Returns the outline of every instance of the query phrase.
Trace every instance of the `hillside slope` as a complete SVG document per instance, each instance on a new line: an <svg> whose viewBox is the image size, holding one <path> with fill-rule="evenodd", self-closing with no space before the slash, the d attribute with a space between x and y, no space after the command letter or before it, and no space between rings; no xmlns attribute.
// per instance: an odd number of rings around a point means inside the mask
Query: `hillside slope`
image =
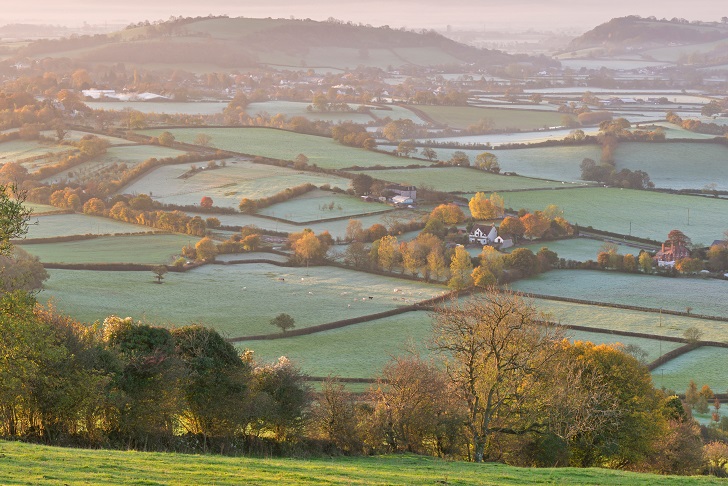
<svg viewBox="0 0 728 486"><path fill-rule="evenodd" d="M203 63L216 65L221 68L244 68L262 64L296 67L330 67L339 68L363 66L384 68L406 65L500 65L521 61L537 63L547 63L546 59L512 56L498 51L476 48L457 43L433 32L424 31L420 33L383 27L373 27L333 21L320 22L311 20L259 19L218 17L212 18L178 19L157 24L134 26L116 33L59 40L37 41L20 50L17 55L37 58L50 57L66 57L80 61L112 63L153 63L160 66L166 65Z"/></svg>
<svg viewBox="0 0 728 486"><path fill-rule="evenodd" d="M724 484L720 479L708 477L661 476L600 469L535 469L511 467L500 464L479 464L444 461L432 458L408 455L367 458L340 457L332 459L263 459L103 450L88 450L42 446L15 442L0 442L0 476L3 484L23 484L46 485L70 484L119 485L135 484L296 485L340 484L355 485L393 485L416 484L483 485L555 484L566 485L701 485Z"/></svg>

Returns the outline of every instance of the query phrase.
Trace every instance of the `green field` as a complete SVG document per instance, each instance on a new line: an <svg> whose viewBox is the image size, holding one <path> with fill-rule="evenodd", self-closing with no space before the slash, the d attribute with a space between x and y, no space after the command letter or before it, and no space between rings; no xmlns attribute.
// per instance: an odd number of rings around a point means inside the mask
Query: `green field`
<svg viewBox="0 0 728 486"><path fill-rule="evenodd" d="M269 230L284 232L299 232L305 228L310 228L317 234L327 230L335 238L344 238L349 219L345 219L306 224L296 224L278 221L242 213L238 214L215 214L223 225L236 226L243 226L250 225ZM380 213L353 218L360 221L365 229L375 224L382 224L386 226L388 220L395 219L407 222L413 219L420 219L428 213L410 209L403 209L384 213ZM192 212L188 215L198 215L204 218L209 218L209 214ZM379 206L376 202L368 204ZM337 213L338 209L332 212Z"/></svg>
<svg viewBox="0 0 728 486"><path fill-rule="evenodd" d="M292 170L287 168L253 163L245 160L227 160L226 167L200 171L187 178L179 178L190 169L190 164L184 164L159 167L121 190L120 193L143 194L151 194L154 199L165 204L190 205L199 204L202 197L207 196L212 198L215 206L237 209L242 198L258 199L271 196L288 188L308 183L318 186L326 184L344 189L349 188L350 180L331 175ZM200 167L205 165L191 164Z"/></svg>
<svg viewBox="0 0 728 486"><path fill-rule="evenodd" d="M126 263L149 264L170 264L180 254L182 246L197 242L198 238L194 237L172 234L120 236L103 237L85 240L53 243L21 245L23 249L36 256L44 263Z"/></svg>
<svg viewBox="0 0 728 486"><path fill-rule="evenodd" d="M278 217L296 223L305 223L314 221L338 218L363 214L372 214L382 212L387 212L393 209L390 205L373 202L367 202L355 196L318 190L314 190L303 195L259 210L259 214ZM331 210L332 203L336 206Z"/></svg>
<svg viewBox="0 0 728 486"><path fill-rule="evenodd" d="M104 176L98 173L108 167L114 164L125 164L130 168L139 164L151 158L163 158L178 157L186 152L165 147L148 145L133 145L131 146L119 146L109 148L106 153L91 160L83 163L75 167L71 170L75 176L68 178L77 181L83 181ZM64 178L68 177L68 173L64 172L50 177L44 180L44 182L52 183Z"/></svg>
<svg viewBox="0 0 728 486"><path fill-rule="evenodd" d="M387 166L405 166L412 163L411 159L393 156L342 145L329 138L264 128L188 128L170 130L179 141L191 143L200 132L211 136L211 146L221 149L286 160L293 160L300 152L308 157L310 163L324 168L337 169L355 166L370 167L378 165ZM165 130L145 130L140 133L151 136L157 136Z"/></svg>
<svg viewBox="0 0 728 486"><path fill-rule="evenodd" d="M393 356L403 355L410 349L426 353L426 344L431 336L431 326L432 320L428 312L412 312L333 330L297 337L266 341L249 341L235 344L240 349L249 348L255 352L255 358L267 362L272 362L282 355L294 361L307 374L320 377L333 376L352 378L369 378L378 376L384 366Z"/></svg>
<svg viewBox="0 0 728 486"><path fill-rule="evenodd" d="M608 330L624 331L651 334L663 336L682 338L687 329L693 327L697 328L703 332L703 339L717 341L728 341L728 324L721 321L709 320L649 312L556 301L544 299L532 299L534 305L540 310L547 313L552 321L568 325L576 325Z"/></svg>
<svg viewBox="0 0 728 486"><path fill-rule="evenodd" d="M716 297L724 295L728 292L728 282L714 279L682 278L675 278L590 270L553 270L530 278L512 283L512 288L522 292L574 298L599 302L613 303L686 312L686 307L692 307L692 313L718 316L728 316L728 300ZM655 323L658 316L654 315Z"/></svg>
<svg viewBox="0 0 728 486"><path fill-rule="evenodd" d="M499 191L521 189L561 187L560 183L522 177L506 176L494 174L478 170L456 167L433 167L418 169L370 170L361 172L375 178L404 185L427 186L443 192L455 192L466 193Z"/></svg>
<svg viewBox="0 0 728 486"><path fill-rule="evenodd" d="M695 381L699 388L706 384L710 386L715 393L725 393L728 389L728 376L725 371L728 366L728 349L715 347L701 347L666 363L653 371L653 377L655 384L659 387L664 386L684 393L691 379Z"/></svg>
<svg viewBox="0 0 728 486"><path fill-rule="evenodd" d="M726 170L726 161L728 161L728 147L716 144L698 143L662 143L658 144L636 143L623 143L618 146L615 156L617 163L617 170L624 168L632 170L642 170L648 173L655 186L659 188L684 189L700 189L709 184L715 184L718 190L728 190L728 170Z"/></svg>
<svg viewBox="0 0 728 486"><path fill-rule="evenodd" d="M28 202L24 202L24 206L32 210L32 216L34 217L37 215L56 213L66 211L63 209L57 208L53 206Z"/></svg>
<svg viewBox="0 0 728 486"><path fill-rule="evenodd" d="M680 229L696 244L708 245L717 239L721 239L724 231L728 226L728 201L713 198L677 195L653 192L601 187L551 191L530 191L502 193L506 207L517 209L541 210L550 204L555 204L564 210L564 217L570 222L584 228L588 226L625 235L629 234L631 221L631 235L662 241L672 229Z"/></svg>
<svg viewBox="0 0 728 486"><path fill-rule="evenodd" d="M517 248L527 248L536 253L544 246L557 253L560 258L584 262L588 260L596 261L598 252L600 252L604 244L604 241L585 238L575 238L566 240L552 241L547 241L514 247L505 250L508 254ZM632 247L625 245L617 245L617 252L621 254L631 254L638 256L640 252L639 248Z"/></svg>
<svg viewBox="0 0 728 486"><path fill-rule="evenodd" d="M494 128L509 130L531 130L562 125L562 114L542 111L508 110L493 108L485 108L462 106L440 106L418 105L414 107L422 111L435 121L453 128L464 129L479 122L484 119L492 120Z"/></svg>
<svg viewBox="0 0 728 486"><path fill-rule="evenodd" d="M108 141L112 147L121 144L129 144L133 143L128 140L121 138L100 134L74 130L68 130L64 138L65 141L79 141L83 136L93 135L97 137ZM56 130L41 131L41 134L47 137L56 138Z"/></svg>
<svg viewBox="0 0 728 486"><path fill-rule="evenodd" d="M218 262L243 261L256 260L260 259L284 263L290 259L286 256L265 252L244 252L246 253L226 254L216 255L216 261Z"/></svg>
<svg viewBox="0 0 728 486"><path fill-rule="evenodd" d="M116 111L133 110L148 114L154 113L159 114L176 114L199 115L208 115L221 114L228 104L224 102L168 102L132 101L85 101L86 105L95 110L103 110Z"/></svg>
<svg viewBox="0 0 728 486"><path fill-rule="evenodd" d="M66 152L72 151L76 148L70 146L58 145L51 142L41 142L33 140L13 140L0 143L0 164L11 162L21 162L33 157L41 157ZM37 160L25 162L22 165L27 168L33 173L32 169L43 165L43 160Z"/></svg>
<svg viewBox="0 0 728 486"><path fill-rule="evenodd" d="M393 120L402 119L409 119L417 124L424 125L428 124L412 111L404 107L395 105L376 105L371 107L373 115L381 119L388 117Z"/></svg>
<svg viewBox="0 0 728 486"><path fill-rule="evenodd" d="M0 442L0 452L3 456L0 466L0 474L6 484L56 485L61 484L128 485L171 485L194 484L234 485L247 484L279 486L337 484L383 486L426 484L472 485L487 486L538 484L624 486L669 485L701 485L724 484L724 480L713 477L664 476L593 468L586 469L566 468L519 468L496 463L477 464L442 460L429 457L410 455L297 459L227 457L223 456L63 448L44 446L19 442Z"/></svg>
<svg viewBox="0 0 728 486"><path fill-rule="evenodd" d="M266 113L270 115L282 114L289 118L296 116L301 116L313 120L322 120L334 123L351 122L362 124L366 124L373 121L373 117L366 113L360 113L355 111L349 112L314 112L306 109L312 104L305 102L283 101L269 101L265 102L250 103L246 108L246 113L251 116L255 116L259 113ZM359 105L352 105L352 109L356 109Z"/></svg>
<svg viewBox="0 0 728 486"><path fill-rule="evenodd" d="M47 216L31 217L27 238L35 239L40 238L93 234L101 235L123 233L144 233L154 230L149 227L123 222L101 217L78 214L52 214Z"/></svg>
<svg viewBox="0 0 728 486"><path fill-rule="evenodd" d="M415 300L424 300L444 293L445 287L401 280L330 267L288 268L264 264L208 265L183 273L168 273L162 286L154 284L152 272L125 272L48 270L51 276L39 297L43 302L53 298L61 311L85 322L93 322L112 314L132 317L160 325L182 325L197 323L212 326L228 337L277 332L269 321L281 312L291 314L299 328L390 310L408 304L399 298L408 298L410 305ZM393 293L394 288L403 289L402 293Z"/></svg>

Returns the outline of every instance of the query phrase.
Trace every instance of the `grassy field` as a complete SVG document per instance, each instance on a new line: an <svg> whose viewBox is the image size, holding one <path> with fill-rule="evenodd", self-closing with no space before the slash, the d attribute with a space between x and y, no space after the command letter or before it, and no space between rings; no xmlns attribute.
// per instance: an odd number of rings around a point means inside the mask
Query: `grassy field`
<svg viewBox="0 0 728 486"><path fill-rule="evenodd" d="M339 457L335 458L293 459L269 458L265 459L183 454L61 448L14 442L0 442L0 451L4 459L0 464L0 474L5 484L56 485L61 484L128 485L173 485L192 484L237 485L243 484L268 485L307 485L338 484L384 486L423 484L438 484L492 486L534 484L588 485L616 486L629 485L696 485L724 484L724 480L712 477L663 476L593 468L586 469L566 468L520 468L494 463L479 464L449 461L413 455L384 456L364 458Z"/></svg>
<svg viewBox="0 0 728 486"><path fill-rule="evenodd" d="M145 102L139 101L135 102L129 101L124 102L106 101L85 101L86 105L95 110L105 110L114 111L133 110L148 114L154 113L159 114L209 115L222 113L227 105L225 102Z"/></svg>
<svg viewBox="0 0 728 486"><path fill-rule="evenodd" d="M728 366L728 349L713 347L701 347L666 363L653 371L653 378L657 386L664 386L684 393L691 379L695 381L699 388L706 383L717 393L725 393L728 389L728 375L724 372Z"/></svg>
<svg viewBox="0 0 728 486"><path fill-rule="evenodd" d="M697 328L703 332L703 339L728 342L728 326L725 322L662 314L662 316L657 312L648 312L563 302L544 299L533 299L534 305L540 310L549 314L551 320L563 324L593 327L606 330L626 331L681 338L686 330L691 327Z"/></svg>
<svg viewBox="0 0 728 486"><path fill-rule="evenodd" d="M397 157L342 145L329 138L295 133L272 129L258 128L190 128L169 130L180 141L192 143L199 132L210 136L212 147L244 153L292 161L300 152L307 156L310 164L315 164L321 167L335 169L356 166L369 167L378 165L387 166L405 166L412 163L411 159ZM163 130L147 130L140 133L151 136L158 136Z"/></svg>
<svg viewBox="0 0 728 486"><path fill-rule="evenodd" d="M43 214L58 213L65 210L49 205L39 204L35 203L25 202L24 206L32 210L32 215L34 216Z"/></svg>
<svg viewBox="0 0 728 486"><path fill-rule="evenodd" d="M618 146L615 156L617 163L617 170L627 168L631 170L642 170L648 173L655 186L659 188L684 189L700 189L709 184L715 184L718 190L728 190L728 172L725 167L728 159L728 147L716 144L696 143L666 143L662 144L630 143L623 143Z"/></svg>
<svg viewBox="0 0 728 486"><path fill-rule="evenodd" d="M121 138L105 135L74 130L69 130L66 135L64 139L66 141L79 141L83 137L89 135L93 135L97 137L108 141L112 147L116 145L123 144L128 144L133 143L128 140ZM45 136L50 137L56 138L56 134L55 130L48 130L40 132Z"/></svg>
<svg viewBox="0 0 728 486"><path fill-rule="evenodd" d="M216 255L216 261L221 262L239 261L242 260L247 261L261 259L285 263L290 259L286 256L265 252L247 252L245 253L228 254Z"/></svg>
<svg viewBox="0 0 728 486"><path fill-rule="evenodd" d="M452 128L464 129L485 119L491 120L497 129L532 130L547 127L562 126L562 114L541 111L509 110L504 110L493 108L485 108L461 106L437 106L417 105L416 108L422 111L437 122L447 125Z"/></svg>
<svg viewBox="0 0 728 486"><path fill-rule="evenodd" d="M44 301L53 298L61 311L85 322L92 322L112 314L130 316L160 325L182 325L200 323L214 327L228 337L277 332L269 321L281 312L291 314L299 328L385 311L407 304L399 298L409 298L409 303L439 295L445 291L444 287L400 280L331 267L287 268L263 264L208 265L183 273L168 273L162 286L154 284L152 272L121 272L50 270L50 278L39 298ZM393 293L394 288L402 289L403 293Z"/></svg>
<svg viewBox="0 0 728 486"><path fill-rule="evenodd" d="M366 124L373 121L373 117L366 113L352 112L332 112L324 113L308 111L306 108L312 104L305 102L283 101L269 101L265 102L251 103L246 107L246 113L252 117L259 113L266 113L270 115L282 114L290 118L296 116L301 116L313 120L323 120L335 123L348 122L350 121L355 123ZM350 105L355 109L360 105Z"/></svg>
<svg viewBox="0 0 728 486"><path fill-rule="evenodd" d="M198 237L193 237L174 234L160 234L154 235L118 236L96 238L87 240L40 244L26 244L21 247L28 252L39 257L42 262L47 263L126 263L149 264L170 264L180 253L183 246L197 241Z"/></svg>
<svg viewBox="0 0 728 486"><path fill-rule="evenodd" d="M349 219L346 219L307 224L296 224L271 220L266 218L240 213L242 214L219 214L215 215L223 225L236 226L250 225L265 229L284 232L299 232L304 228L310 228L317 234L327 230L335 238L344 238ZM375 224L387 224L388 220L395 219L407 222L413 219L419 219L427 213L421 211L409 209L402 209L389 212L369 215L354 218L360 221L365 229ZM191 215L198 215L204 218L209 217L209 214L199 213L187 213Z"/></svg>
<svg viewBox="0 0 728 486"><path fill-rule="evenodd" d="M716 239L721 239L724 231L728 226L728 201L711 198L678 195L613 188L579 188L570 190L550 191L535 191L503 193L506 208L540 210L551 204L555 204L564 210L564 216L571 223L584 227L591 226L595 228L622 234L629 234L631 221L631 235L663 241L672 229L679 229L692 239L693 243L708 245Z"/></svg>
<svg viewBox="0 0 728 486"><path fill-rule="evenodd" d="M151 158L159 158L176 157L184 154L185 152L165 147L146 145L132 145L134 146L113 147L109 148L106 153L89 161L83 163L77 166L72 169L74 177L68 177L68 172L60 173L45 179L44 182L53 183L66 178L75 181L83 181L99 177L98 172L114 164L125 164L129 167L135 166Z"/></svg>
<svg viewBox="0 0 728 486"><path fill-rule="evenodd" d="M92 216L80 214L52 214L47 216L31 217L27 238L33 239L92 234L140 233L151 232L152 228L96 216Z"/></svg>
<svg viewBox="0 0 728 486"><path fill-rule="evenodd" d="M515 143L529 143L540 142L548 140L561 140L574 130L569 128L567 129L543 130L539 130L510 133L502 133L479 135L472 135L448 137L436 138L435 140L442 142L453 142L461 144L466 147L469 144L484 144L488 143L495 147L502 144ZM584 127L583 130L588 135L597 135L598 129L593 127Z"/></svg>
<svg viewBox="0 0 728 486"><path fill-rule="evenodd" d="M432 320L428 312L420 311L407 313L338 329L297 337L266 341L249 341L235 344L240 349L248 348L254 351L256 359L265 362L274 362L279 356L285 356L292 360L307 374L320 377L335 376L350 378L368 378L378 376L384 366L393 356L403 355L409 350L415 350L427 354L426 344L430 337Z"/></svg>
<svg viewBox="0 0 728 486"><path fill-rule="evenodd" d="M718 280L675 278L611 272L576 270L555 270L516 282L511 286L516 290L541 294L574 298L600 302L625 304L658 309L662 308L677 311L685 311L688 306L692 307L692 313L719 316L728 316L728 300L715 298L728 293L728 282ZM657 314L654 318L657 322Z"/></svg>
<svg viewBox="0 0 728 486"><path fill-rule="evenodd" d="M526 245L521 245L506 250L507 254L518 248L527 248L536 253L544 246L557 253L560 258L564 258L568 260L584 261L591 260L596 261L597 255L602 249L604 242L600 240L596 240L585 238L576 238L567 240L553 241L548 241ZM640 250L641 249L619 244L617 250L621 254L626 254L630 253L638 257Z"/></svg>
<svg viewBox="0 0 728 486"><path fill-rule="evenodd" d="M179 177L190 169L190 164L185 164L159 167L120 191L122 193L136 193L151 194L154 199L167 204L188 205L199 204L202 197L207 196L212 198L216 207L238 208L241 198L257 199L271 196L285 189L307 183L319 186L326 184L344 189L348 188L350 183L348 179L330 175L299 171L280 167L258 164L243 160L228 160L226 167L213 170L202 170L187 178Z"/></svg>
<svg viewBox="0 0 728 486"><path fill-rule="evenodd" d="M0 143L0 164L21 161L32 157L36 157L72 151L74 147L59 145L52 143L39 142L34 140L12 140ZM42 159L22 164L32 172L33 165L37 163L39 167L42 163Z"/></svg>
<svg viewBox="0 0 728 486"><path fill-rule="evenodd" d="M402 119L411 119L414 123L422 125L428 124L412 111L404 107L393 105L377 105L372 107L372 114L379 118L384 118L388 117L393 120Z"/></svg>
<svg viewBox="0 0 728 486"><path fill-rule="evenodd" d="M337 218L362 214L371 214L390 211L393 207L385 204L366 202L359 198L354 196L326 191L314 190L303 195L259 210L259 214L273 216L297 223ZM335 204L332 210L330 204Z"/></svg>
<svg viewBox="0 0 728 486"><path fill-rule="evenodd" d="M434 167L419 169L401 169L374 171L369 170L361 172L376 178L400 184L420 186L427 185L444 192L486 192L519 189L544 188L561 187L560 183L521 177L505 176L472 169L453 167Z"/></svg>

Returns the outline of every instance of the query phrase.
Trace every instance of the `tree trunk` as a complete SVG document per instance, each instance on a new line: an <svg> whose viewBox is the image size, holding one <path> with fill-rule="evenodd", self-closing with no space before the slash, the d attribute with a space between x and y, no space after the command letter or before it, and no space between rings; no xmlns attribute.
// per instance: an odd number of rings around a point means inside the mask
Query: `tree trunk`
<svg viewBox="0 0 728 486"><path fill-rule="evenodd" d="M483 462L484 453L486 442L480 438L475 440L475 447L474 462L479 463Z"/></svg>

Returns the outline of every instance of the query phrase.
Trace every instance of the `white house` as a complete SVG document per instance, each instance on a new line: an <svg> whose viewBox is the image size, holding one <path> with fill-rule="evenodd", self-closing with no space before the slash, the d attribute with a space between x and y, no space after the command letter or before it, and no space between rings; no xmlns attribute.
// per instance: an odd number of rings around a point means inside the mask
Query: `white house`
<svg viewBox="0 0 728 486"><path fill-rule="evenodd" d="M413 199L410 197L399 195L395 196L394 195L391 199L394 204L399 205L409 205L414 203Z"/></svg>
<svg viewBox="0 0 728 486"><path fill-rule="evenodd" d="M506 249L512 247L514 244L512 239L510 238L505 238L505 240L502 236L498 235L493 241L493 244L499 249Z"/></svg>
<svg viewBox="0 0 728 486"><path fill-rule="evenodd" d="M491 225L486 225L474 224L469 235L469 242L472 243L478 242L481 245L486 245L494 243L498 235L496 227Z"/></svg>

